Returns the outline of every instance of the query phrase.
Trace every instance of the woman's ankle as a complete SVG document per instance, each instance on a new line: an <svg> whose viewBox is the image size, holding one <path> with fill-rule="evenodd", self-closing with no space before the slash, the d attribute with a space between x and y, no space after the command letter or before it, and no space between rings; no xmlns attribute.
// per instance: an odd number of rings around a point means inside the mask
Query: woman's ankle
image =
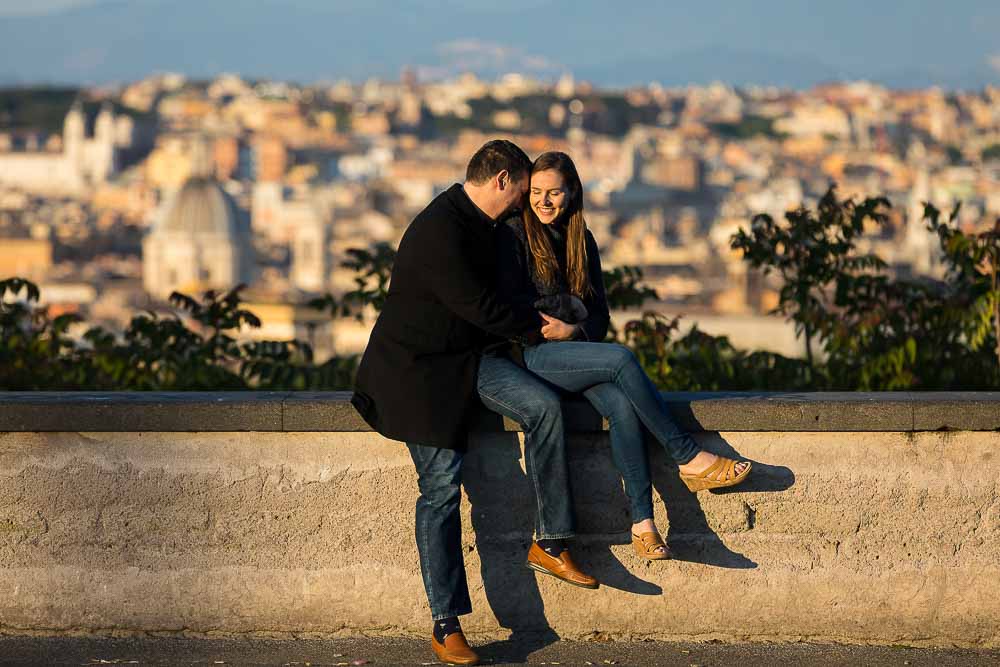
<svg viewBox="0 0 1000 667"><path fill-rule="evenodd" d="M702 470L712 463L716 455L700 448L697 453L686 462L682 464L678 464L678 468L689 472Z"/></svg>
<svg viewBox="0 0 1000 667"><path fill-rule="evenodd" d="M631 529L632 533L636 535L648 532L658 532L653 519L644 519L633 523Z"/></svg>

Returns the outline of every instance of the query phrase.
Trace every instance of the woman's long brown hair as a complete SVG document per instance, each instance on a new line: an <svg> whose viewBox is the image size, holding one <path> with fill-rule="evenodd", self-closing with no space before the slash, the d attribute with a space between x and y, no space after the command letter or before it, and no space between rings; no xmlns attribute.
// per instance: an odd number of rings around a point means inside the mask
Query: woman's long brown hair
<svg viewBox="0 0 1000 667"><path fill-rule="evenodd" d="M592 291L589 279L586 243L586 225L583 213L583 187L574 163L567 154L553 151L544 153L536 159L532 166L531 174L549 170L556 170L562 175L567 192L569 203L561 218L567 219L566 268L566 281L571 292L582 299ZM529 204L523 207L523 218L529 249L532 255L535 273L542 282L550 286L555 284L559 266L551 243L542 224Z"/></svg>

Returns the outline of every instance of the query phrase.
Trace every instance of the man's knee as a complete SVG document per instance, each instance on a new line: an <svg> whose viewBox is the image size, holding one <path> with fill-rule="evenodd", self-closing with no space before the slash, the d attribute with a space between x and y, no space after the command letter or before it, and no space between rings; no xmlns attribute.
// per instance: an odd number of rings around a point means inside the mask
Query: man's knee
<svg viewBox="0 0 1000 667"><path fill-rule="evenodd" d="M446 471L427 471L419 475L418 486L422 498L428 505L438 508L445 508L459 504L461 500L461 480L459 474Z"/></svg>
<svg viewBox="0 0 1000 667"><path fill-rule="evenodd" d="M518 406L518 410L522 416L525 423L521 426L531 429L546 423L556 423L562 421L562 404L559 395L545 387L536 387L529 391L524 392L522 404Z"/></svg>
<svg viewBox="0 0 1000 667"><path fill-rule="evenodd" d="M519 367L507 359L497 360L486 357L481 361L478 387L480 396L489 409L513 418L529 431L546 423L553 423L562 420L560 395L529 371Z"/></svg>
<svg viewBox="0 0 1000 667"><path fill-rule="evenodd" d="M428 503L437 507L459 502L461 495L461 473L463 456L460 452L407 443L418 475L418 487L422 497Z"/></svg>

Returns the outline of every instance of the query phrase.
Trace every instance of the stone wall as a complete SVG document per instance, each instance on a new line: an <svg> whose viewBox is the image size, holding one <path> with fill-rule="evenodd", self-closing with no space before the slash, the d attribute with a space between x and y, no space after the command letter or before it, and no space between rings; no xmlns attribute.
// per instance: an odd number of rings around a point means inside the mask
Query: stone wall
<svg viewBox="0 0 1000 667"><path fill-rule="evenodd" d="M998 394L746 394L667 394L673 412L707 449L754 460L752 481L730 492L689 494L656 444L651 449L658 525L665 530L676 560L646 563L630 551L627 508L602 424L587 406L569 405L570 457L580 535L573 554L603 585L597 592L574 588L524 568L534 509L516 426L485 414L472 438L463 511L466 559L475 610L464 626L481 637L550 628L565 638L647 637L660 639L817 640L882 644L1000 646L1000 409ZM0 394L0 589L0 632L92 633L133 632L323 636L341 633L426 633L430 622L412 537L416 478L405 447L368 431L341 394L7 394Z"/></svg>

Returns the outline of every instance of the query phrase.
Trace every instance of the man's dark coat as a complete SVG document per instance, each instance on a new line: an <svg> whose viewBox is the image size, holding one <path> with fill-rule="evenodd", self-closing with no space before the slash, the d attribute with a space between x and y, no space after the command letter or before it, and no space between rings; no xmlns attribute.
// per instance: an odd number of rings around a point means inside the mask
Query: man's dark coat
<svg viewBox="0 0 1000 667"><path fill-rule="evenodd" d="M499 300L495 291L494 223L475 206L458 183L434 199L410 224L399 244L386 301L373 330L359 368L352 402L360 414L375 430L388 438L442 448L463 449L466 444L469 415L480 405L476 385L480 353L488 343L519 336L536 336L543 322L537 312L529 305L512 305Z"/></svg>

